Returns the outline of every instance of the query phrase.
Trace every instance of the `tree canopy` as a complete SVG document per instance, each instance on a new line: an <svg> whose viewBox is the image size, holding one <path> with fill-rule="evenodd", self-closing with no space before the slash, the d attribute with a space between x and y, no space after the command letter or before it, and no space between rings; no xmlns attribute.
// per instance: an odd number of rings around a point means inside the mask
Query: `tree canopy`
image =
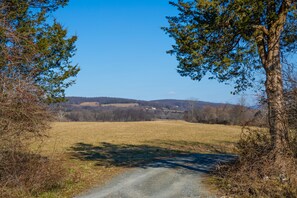
<svg viewBox="0 0 297 198"><path fill-rule="evenodd" d="M69 0L5 0L0 2L0 73L7 77L12 76L22 78L32 78L34 82L44 90L47 97L48 102L59 102L64 96L64 90L74 82L71 77L76 76L79 71L79 67L71 62L71 58L73 57L76 50L75 46L76 36L68 36L67 31L60 23L55 20L52 14L57 9L66 5Z"/></svg>
<svg viewBox="0 0 297 198"><path fill-rule="evenodd" d="M183 76L189 76L194 80L199 80L208 73L211 74L211 78L215 78L222 82L228 80L235 80L236 87L235 91L242 91L253 85L255 78L255 72L261 70L265 69L264 64L270 50L269 45L273 31L277 31L277 28L282 29L280 39L280 49L281 55L287 55L296 52L297 22L296 2L288 0L226 0L206 0L186 1L180 0L177 2L170 2L170 4L176 7L180 13L176 16L168 17L169 27L162 28L177 42L169 52L169 53L176 56L179 63L178 68L178 72Z"/></svg>
<svg viewBox="0 0 297 198"><path fill-rule="evenodd" d="M216 78L220 81L235 80L236 84L235 91L239 92L253 86L256 77L257 71L261 71L263 75L263 87L265 87L268 110L268 121L271 138L271 149L275 155L275 159L280 162L282 154L286 152L289 140L288 127L288 122L285 105L283 82L283 72L282 61L287 55L296 53L297 25L297 17L296 0L186 0L178 0L178 2L169 2L178 9L179 13L177 16L167 17L170 26L164 28L165 32L177 42L169 53L176 56L179 63L178 68L178 72L183 76L189 76L195 80L199 80L209 72L212 78Z"/></svg>

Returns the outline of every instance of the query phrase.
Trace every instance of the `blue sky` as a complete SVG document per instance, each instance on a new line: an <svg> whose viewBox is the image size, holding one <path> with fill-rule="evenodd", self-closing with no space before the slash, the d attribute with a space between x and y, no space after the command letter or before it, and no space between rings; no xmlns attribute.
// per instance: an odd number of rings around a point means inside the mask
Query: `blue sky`
<svg viewBox="0 0 297 198"><path fill-rule="evenodd" d="M149 100L170 98L173 99L196 99L201 101L222 102L237 103L239 96L234 96L229 93L233 90L233 86L220 84L213 80L204 79L200 82L190 80L189 78L181 77L176 71L177 62L174 57L165 53L170 49L174 41L165 34L161 29L162 26L167 26L166 16L171 16L176 14L175 8L169 5L167 0L70 0L69 5L64 8L57 11L54 16L67 28L70 34L75 34L78 36L77 47L77 52L73 61L81 66L81 71L77 78L77 83L66 91L67 96L75 96L94 97L99 96L118 97Z"/></svg>

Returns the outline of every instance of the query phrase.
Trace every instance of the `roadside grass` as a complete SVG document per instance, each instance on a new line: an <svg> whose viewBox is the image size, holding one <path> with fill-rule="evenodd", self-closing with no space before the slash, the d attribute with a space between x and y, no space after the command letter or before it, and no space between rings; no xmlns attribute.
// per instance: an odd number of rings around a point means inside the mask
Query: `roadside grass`
<svg viewBox="0 0 297 198"><path fill-rule="evenodd" d="M182 121L155 121L151 122L73 122L61 122L52 124L52 128L49 132L49 138L43 142L43 154L52 157L61 159L63 165L66 168L68 177L67 181L63 187L52 192L47 192L38 197L71 197L97 185L102 185L116 175L121 173L131 167L135 167L140 166L155 158L172 156L182 153L232 153L234 148L234 144L239 140L241 132L241 127L237 126L214 125L189 123Z"/></svg>

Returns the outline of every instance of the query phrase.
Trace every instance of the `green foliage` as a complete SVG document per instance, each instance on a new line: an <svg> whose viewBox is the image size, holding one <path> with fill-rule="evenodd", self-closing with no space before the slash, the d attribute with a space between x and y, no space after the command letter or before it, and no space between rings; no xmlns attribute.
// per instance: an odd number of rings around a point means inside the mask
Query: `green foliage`
<svg viewBox="0 0 297 198"><path fill-rule="evenodd" d="M76 76L79 71L79 67L72 64L71 60L76 50L75 46L76 36L68 37L66 29L52 17L51 13L60 7L65 6L69 0L6 0L0 2L0 72L9 76L17 74L21 76L28 76L33 77L34 81L45 91L47 97L47 102L58 102L63 100L65 88L74 83L72 77Z"/></svg>
<svg viewBox="0 0 297 198"><path fill-rule="evenodd" d="M207 74L221 82L231 80L235 80L236 83L235 92L245 90L253 85L255 78L255 72L263 70L263 61L259 54L259 48L263 46L265 53L269 50L268 44L272 31L276 28L272 25L285 25L281 37L281 53L296 53L297 23L296 1L280 0L271 1L267 0L234 0L230 1L226 0L180 0L177 2L170 2L170 4L176 7L180 13L176 16L168 17L169 27L164 27L165 32L177 42L168 53L176 56L179 63L178 68L178 72L183 76L188 76L195 80L200 80ZM287 14L287 20L285 24L277 24L281 14ZM257 40L259 37L263 38L260 46ZM285 11L286 6L290 6L289 12Z"/></svg>

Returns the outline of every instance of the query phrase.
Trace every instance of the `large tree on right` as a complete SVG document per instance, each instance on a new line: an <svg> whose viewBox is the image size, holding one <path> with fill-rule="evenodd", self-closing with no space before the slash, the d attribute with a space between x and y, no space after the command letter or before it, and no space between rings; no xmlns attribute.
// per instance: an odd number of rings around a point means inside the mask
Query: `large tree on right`
<svg viewBox="0 0 297 198"><path fill-rule="evenodd" d="M221 81L235 80L236 84L235 90L240 91L244 90L253 85L256 78L260 76L261 71L265 74L263 84L265 88L266 92L268 107L268 117L271 137L272 151L277 159L279 155L286 151L288 143L288 129L283 90L282 69L282 58L286 57L296 52L297 28L297 21L296 0L190 0L186 1L180 0L177 2L169 2L179 10L178 16L167 17L170 26L163 29L177 42L169 53L176 56L179 63L178 68L178 72L183 76L189 76L194 80L201 80L206 75Z"/></svg>

